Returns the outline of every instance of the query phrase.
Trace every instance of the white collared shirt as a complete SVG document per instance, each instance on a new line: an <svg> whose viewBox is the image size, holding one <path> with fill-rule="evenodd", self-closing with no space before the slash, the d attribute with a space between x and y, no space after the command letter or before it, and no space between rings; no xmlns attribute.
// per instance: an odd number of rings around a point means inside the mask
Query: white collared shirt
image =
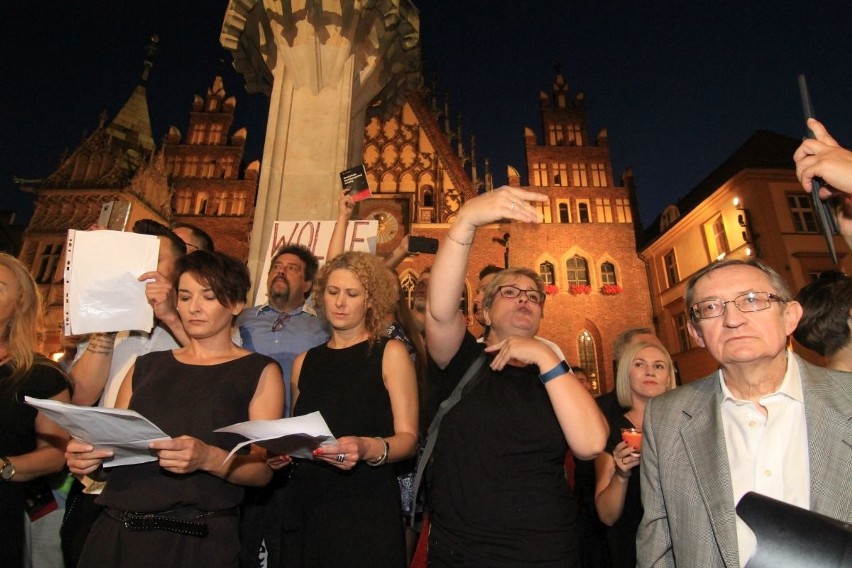
<svg viewBox="0 0 852 568"><path fill-rule="evenodd" d="M738 502L746 492L753 491L808 510L810 502L810 476L806 421L800 370L794 359L788 355L787 368L782 383L777 391L761 398L759 403L768 411L765 417L753 402L736 399L726 385L722 371L719 372L723 398L721 413L733 489L734 504ZM741 519L737 517L737 535L740 565L744 567L757 548L755 535Z"/></svg>

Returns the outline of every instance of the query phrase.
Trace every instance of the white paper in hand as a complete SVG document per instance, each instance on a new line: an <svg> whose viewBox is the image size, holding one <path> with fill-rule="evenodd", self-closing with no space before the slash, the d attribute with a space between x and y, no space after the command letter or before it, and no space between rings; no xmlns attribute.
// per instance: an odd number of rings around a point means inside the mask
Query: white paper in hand
<svg viewBox="0 0 852 568"><path fill-rule="evenodd" d="M149 332L153 326L153 312L145 297L145 284L137 279L142 273L156 270L159 251L159 242L156 236L114 231L81 231L69 230L66 252L65 283L65 333L69 335L134 330Z"/></svg>
<svg viewBox="0 0 852 568"><path fill-rule="evenodd" d="M242 422L218 429L214 432L226 432L238 434L248 439L234 447L225 459L225 463L242 447L253 443L265 448L276 455L287 455L300 458L313 459L312 451L322 445L328 445L334 443L335 439L320 412L316 411L307 415L276 420L259 420Z"/></svg>
<svg viewBox="0 0 852 568"><path fill-rule="evenodd" d="M158 459L155 451L148 448L149 443L155 440L170 439L162 430L138 413L131 410L79 406L52 400L38 399L26 396L24 401L42 412L76 439L90 444L99 449L108 449L114 452L113 458L103 461L104 468L150 462Z"/></svg>

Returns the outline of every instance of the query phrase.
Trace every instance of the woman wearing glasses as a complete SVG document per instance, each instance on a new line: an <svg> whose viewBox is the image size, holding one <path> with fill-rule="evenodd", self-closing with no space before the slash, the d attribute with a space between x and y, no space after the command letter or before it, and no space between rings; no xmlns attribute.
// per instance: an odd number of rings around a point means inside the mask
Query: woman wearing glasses
<svg viewBox="0 0 852 568"><path fill-rule="evenodd" d="M574 509L563 466L568 447L581 459L594 459L604 448L608 428L591 396L552 349L534 338L542 318L545 298L543 282L535 272L524 268L507 269L496 276L485 291L483 310L490 333L482 345L468 332L457 302L462 295L469 257L477 228L502 219L538 223L542 219L530 202L546 201L545 195L505 186L472 199L461 208L435 258L428 295L426 330L428 351L438 370L429 379L438 401L445 399L484 349L487 360L473 385L443 418L434 450L428 497L432 523L429 544L429 566L471 565L512 566L523 564L564 567L577 565L577 544L573 535Z"/></svg>

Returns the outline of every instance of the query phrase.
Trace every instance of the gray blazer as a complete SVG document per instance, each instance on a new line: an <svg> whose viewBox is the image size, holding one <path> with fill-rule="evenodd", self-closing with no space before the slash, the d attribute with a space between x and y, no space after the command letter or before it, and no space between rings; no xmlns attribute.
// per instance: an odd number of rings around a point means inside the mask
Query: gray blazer
<svg viewBox="0 0 852 568"><path fill-rule="evenodd" d="M722 394L717 371L709 376L648 401L644 417L641 468L641 486L644 515L637 534L637 565L641 568L654 566L709 567L739 567L733 492L721 416ZM800 365L806 415L810 473L810 509L845 522L852 522L852 374L816 367L792 354L790 361Z"/></svg>

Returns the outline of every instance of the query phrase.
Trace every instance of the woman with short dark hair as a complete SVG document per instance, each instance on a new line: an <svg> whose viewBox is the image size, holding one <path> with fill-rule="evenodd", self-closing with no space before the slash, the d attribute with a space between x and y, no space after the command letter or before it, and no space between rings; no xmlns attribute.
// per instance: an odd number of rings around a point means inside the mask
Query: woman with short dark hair
<svg viewBox="0 0 852 568"><path fill-rule="evenodd" d="M426 330L428 352L439 370L430 375L430 387L444 400L484 351L487 357L478 380L443 417L432 455L432 469L428 495L431 518L429 566L480 566L503 567L525 565L560 568L578 565L578 547L573 531L575 508L565 477L564 458L569 447L579 459L593 459L605 446L607 426L592 397L550 347L535 338L542 318L546 296L540 276L526 267L501 271L485 290L483 314L490 331L483 345L467 331L464 315L459 309L471 247L478 227L506 219L518 222L541 222L541 218L532 202L546 202L546 195L505 186L467 201L457 214L434 260L427 301Z"/></svg>
<svg viewBox="0 0 852 568"><path fill-rule="evenodd" d="M238 508L243 498L243 486L263 486L272 478L264 450L255 445L225 461L228 451L242 439L232 434L214 433L215 429L246 420L271 420L283 417L284 393L281 371L274 359L245 350L233 343L231 333L232 319L242 311L250 282L246 266L238 260L217 252L197 251L181 258L177 264L177 310L190 341L187 346L171 351L156 352L139 357L129 371L119 391L116 407L135 409L173 438L150 443L158 459L147 463L118 467L110 470L105 489L96 502L106 507L91 531L80 560L80 566L150 566L152 561L165 566L236 567L239 553ZM112 453L72 440L66 453L71 471L81 475L94 474Z"/></svg>

